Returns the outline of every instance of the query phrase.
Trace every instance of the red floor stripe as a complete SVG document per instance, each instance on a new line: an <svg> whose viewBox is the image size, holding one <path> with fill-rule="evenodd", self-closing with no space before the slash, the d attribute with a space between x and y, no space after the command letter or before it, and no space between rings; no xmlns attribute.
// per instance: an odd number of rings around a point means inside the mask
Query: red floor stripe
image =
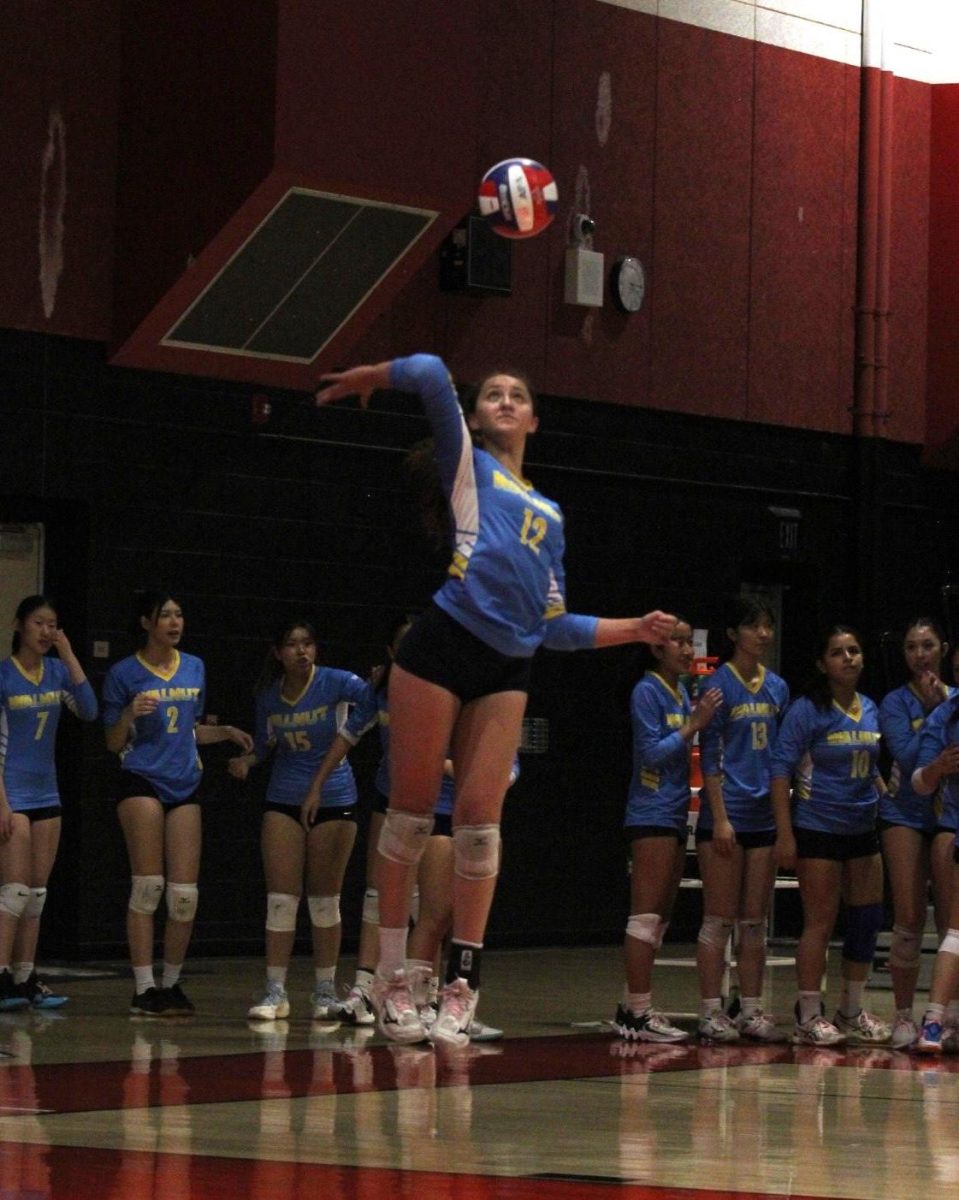
<svg viewBox="0 0 959 1200"><path fill-rule="evenodd" d="M129 1062L24 1065L0 1064L0 1110L34 1109L75 1112L183 1104L214 1103L407 1088L559 1081L665 1071L682 1071L778 1063L917 1071L959 1072L959 1059L929 1060L883 1050L838 1052L791 1046L721 1047L630 1044L603 1036L516 1039L451 1053L415 1047L375 1046L358 1049L308 1049L153 1060L134 1069Z"/></svg>
<svg viewBox="0 0 959 1200"><path fill-rule="evenodd" d="M8 1144L0 1145L0 1196L39 1200L221 1200L225 1197L253 1200L373 1200L499 1200L717 1200L775 1200L771 1193L671 1188L578 1179L513 1178L250 1160L193 1155ZM790 1200L814 1200L794 1193Z"/></svg>

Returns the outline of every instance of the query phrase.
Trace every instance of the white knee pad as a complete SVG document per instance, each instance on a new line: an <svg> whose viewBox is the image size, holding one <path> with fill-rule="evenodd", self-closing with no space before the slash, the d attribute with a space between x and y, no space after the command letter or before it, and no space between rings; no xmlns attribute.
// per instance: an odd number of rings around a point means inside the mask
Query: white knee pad
<svg viewBox="0 0 959 1200"><path fill-rule="evenodd" d="M662 923L658 914L654 913L630 914L626 928L626 935L651 946L657 949L661 944L662 938L659 931Z"/></svg>
<svg viewBox="0 0 959 1200"><path fill-rule="evenodd" d="M47 897L47 889L44 887L30 888L30 893L24 912L25 917L38 918L41 916Z"/></svg>
<svg viewBox="0 0 959 1200"><path fill-rule="evenodd" d="M385 858L402 865L415 866L421 858L434 824L433 814L423 816L389 808L387 811L378 842L378 849Z"/></svg>
<svg viewBox="0 0 959 1200"><path fill-rule="evenodd" d="M23 915L30 896L30 890L25 883L8 883L0 887L0 911L18 919Z"/></svg>
<svg viewBox="0 0 959 1200"><path fill-rule="evenodd" d="M735 923L733 920L714 915L704 915L697 941L702 944L724 950L727 945Z"/></svg>
<svg viewBox="0 0 959 1200"><path fill-rule="evenodd" d="M906 970L916 969L919 965L921 956L921 934L904 926L894 925L892 935L888 962L890 966Z"/></svg>
<svg viewBox="0 0 959 1200"><path fill-rule="evenodd" d="M362 909L362 921L372 924L379 924L378 890L374 888L367 888L364 894Z"/></svg>
<svg viewBox="0 0 959 1200"><path fill-rule="evenodd" d="M162 875L133 875L131 882L131 893L128 906L131 911L148 915L153 914L159 905L166 881Z"/></svg>
<svg viewBox="0 0 959 1200"><path fill-rule="evenodd" d="M198 898L198 888L196 884L167 883L166 890L166 902L169 919L175 922L188 923L194 919L197 910Z"/></svg>
<svg viewBox="0 0 959 1200"><path fill-rule="evenodd" d="M500 850L500 832L497 824L459 826L453 830L454 858L454 871L460 878L477 880L495 877L499 872Z"/></svg>
<svg viewBox="0 0 959 1200"><path fill-rule="evenodd" d="M308 896L308 903L311 922L313 926L320 928L330 928L340 923L340 898L339 894L323 896Z"/></svg>
<svg viewBox="0 0 959 1200"><path fill-rule="evenodd" d="M741 919L737 922L739 946L740 950L745 947L764 947L766 940L766 918L750 918L748 919Z"/></svg>
<svg viewBox="0 0 959 1200"><path fill-rule="evenodd" d="M267 897L267 906L266 929L275 932L295 932L300 899L297 895L270 892Z"/></svg>
<svg viewBox="0 0 959 1200"><path fill-rule="evenodd" d="M949 953L959 956L959 929L949 928L939 948L940 953Z"/></svg>

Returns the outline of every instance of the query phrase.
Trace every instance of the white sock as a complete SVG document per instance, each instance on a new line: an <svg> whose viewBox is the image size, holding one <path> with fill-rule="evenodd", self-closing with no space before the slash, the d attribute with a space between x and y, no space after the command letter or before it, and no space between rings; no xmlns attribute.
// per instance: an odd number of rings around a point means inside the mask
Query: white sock
<svg viewBox="0 0 959 1200"><path fill-rule="evenodd" d="M179 982L181 976L182 964L176 964L163 962L162 985L165 988L171 988Z"/></svg>
<svg viewBox="0 0 959 1200"><path fill-rule="evenodd" d="M155 987L154 967L150 964L149 966L133 967L136 994L140 995L149 989Z"/></svg>
<svg viewBox="0 0 959 1200"><path fill-rule="evenodd" d="M332 967L319 967L315 968L315 977L316 985L319 986L324 983L333 983L335 976L336 965Z"/></svg>
<svg viewBox="0 0 959 1200"><path fill-rule="evenodd" d="M634 1015L641 1016L650 1011L652 1006L651 1001L651 993L631 993L627 992L625 999L627 1009Z"/></svg>
<svg viewBox="0 0 959 1200"><path fill-rule="evenodd" d="M721 997L702 999L700 1005L700 1018L707 1018L714 1014L722 1012L722 1002Z"/></svg>
<svg viewBox="0 0 959 1200"><path fill-rule="evenodd" d="M15 983L22 983L27 981L34 970L34 962L22 962L14 964L12 970Z"/></svg>
<svg viewBox="0 0 959 1200"><path fill-rule="evenodd" d="M761 997L746 997L744 996L740 998L741 1014L747 1018L753 1016L762 1011Z"/></svg>
<svg viewBox="0 0 959 1200"><path fill-rule="evenodd" d="M267 983L277 985L285 990L285 986L288 968L283 966L272 966L268 965L266 969L266 975Z"/></svg>

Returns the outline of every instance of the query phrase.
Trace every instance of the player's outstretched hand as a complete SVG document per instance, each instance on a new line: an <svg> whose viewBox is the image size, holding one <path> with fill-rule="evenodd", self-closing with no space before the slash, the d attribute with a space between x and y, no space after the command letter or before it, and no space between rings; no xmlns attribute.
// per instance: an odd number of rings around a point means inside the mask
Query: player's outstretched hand
<svg viewBox="0 0 959 1200"><path fill-rule="evenodd" d="M636 640L653 644L661 644L667 641L677 623L677 618L673 615L656 610L638 619L637 624L638 628Z"/></svg>
<svg viewBox="0 0 959 1200"><path fill-rule="evenodd" d="M321 378L321 385L315 395L316 404L320 406L354 395L358 397L361 407L365 409L373 392L377 390L389 387L390 362L385 362L375 365L358 366L345 371L327 374Z"/></svg>

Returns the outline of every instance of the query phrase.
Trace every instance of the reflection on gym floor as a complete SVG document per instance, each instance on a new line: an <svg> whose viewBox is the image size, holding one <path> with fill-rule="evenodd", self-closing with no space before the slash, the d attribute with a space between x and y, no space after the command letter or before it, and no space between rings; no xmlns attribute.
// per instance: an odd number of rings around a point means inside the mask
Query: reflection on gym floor
<svg viewBox="0 0 959 1200"><path fill-rule="evenodd" d="M199 1007L195 1018L129 1018L124 1011L129 985L119 972L70 982L71 1003L59 1012L0 1013L0 1197L178 1200L208 1196L365 1198L388 1194L472 1197L674 1196L699 1191L716 1197L777 1195L872 1198L921 1194L959 1195L959 1156L954 1149L959 1097L959 1057L929 1061L886 1050L822 1050L810 1047L659 1045L623 1043L603 1023L616 999L616 949L607 949L491 954L487 1017L506 1029L505 1039L454 1052L388 1045L371 1029L312 1023L307 1017L248 1024L244 1015L257 964L237 960L195 963L190 985ZM667 999L682 1022L695 1001L692 972L672 971ZM770 982L774 1010L785 1023L792 972L779 971Z"/></svg>

